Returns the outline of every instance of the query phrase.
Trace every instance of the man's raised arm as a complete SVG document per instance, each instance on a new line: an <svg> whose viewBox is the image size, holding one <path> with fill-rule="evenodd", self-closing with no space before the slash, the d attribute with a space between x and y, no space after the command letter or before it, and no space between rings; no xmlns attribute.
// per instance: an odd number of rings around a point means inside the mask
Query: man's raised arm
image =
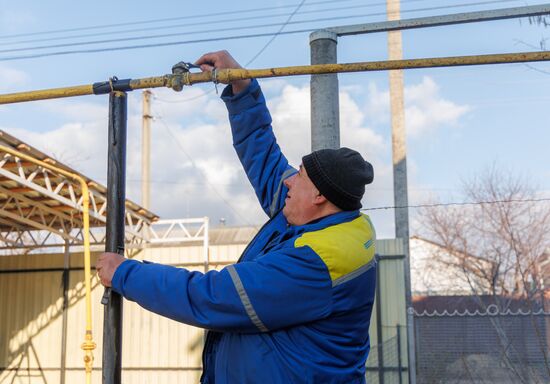
<svg viewBox="0 0 550 384"><path fill-rule="evenodd" d="M284 198L286 194L286 188L283 184L283 180L297 171L288 165L287 159L282 153L277 143L271 126L272 120L259 85L256 80L239 80L234 82L222 92L222 97L228 109L233 138L233 144L250 181L264 210L270 217L284 205ZM196 63L204 71L242 68L226 50L203 55Z"/></svg>

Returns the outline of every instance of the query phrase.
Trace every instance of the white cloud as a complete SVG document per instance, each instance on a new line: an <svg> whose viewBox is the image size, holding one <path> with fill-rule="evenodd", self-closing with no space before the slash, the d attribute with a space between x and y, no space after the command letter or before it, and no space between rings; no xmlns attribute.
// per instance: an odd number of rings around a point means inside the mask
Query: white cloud
<svg viewBox="0 0 550 384"><path fill-rule="evenodd" d="M446 125L456 125L459 118L469 111L470 107L463 105L458 105L442 98L439 95L439 88L435 82L429 77L424 77L422 83L408 87L405 92L406 102L406 117L408 133L415 137Z"/></svg>
<svg viewBox="0 0 550 384"><path fill-rule="evenodd" d="M310 151L311 147L310 120L310 97L309 86L298 87L287 85L282 91L280 96L272 99L269 103L273 120L273 124L280 146L293 165L297 166L301 161L301 157ZM361 152L364 156L369 158L381 155L386 148L383 138L372 129L364 125L365 116L359 106L347 92L340 92L340 107L343 112L340 116L341 145L353 148Z"/></svg>
<svg viewBox="0 0 550 384"><path fill-rule="evenodd" d="M466 105L460 105L444 99L440 94L440 88L431 77L425 76L421 83L405 87L405 117L407 133L412 137L418 137L442 128L452 126L458 126L460 118L472 109ZM369 100L366 106L367 113L372 124L388 124L390 116L389 101L389 91L380 91L375 84L369 84Z"/></svg>
<svg viewBox="0 0 550 384"><path fill-rule="evenodd" d="M108 119L108 109L109 111L107 97L94 98L93 101L83 101L83 99L77 98L69 100L65 99L57 100L51 100L41 101L38 106L47 113L51 114L69 121L84 122L97 122L98 124L104 121L106 126Z"/></svg>
<svg viewBox="0 0 550 384"><path fill-rule="evenodd" d="M372 163L375 169L375 181L367 189L363 203L364 208L392 205L393 197L391 192L392 184L392 167L382 160L390 149L383 137L365 124L365 114L357 103L346 90L340 90L340 111L341 144L357 150ZM310 94L308 86L298 87L286 85L279 97L271 99L270 104L274 127L280 146L293 165L298 165L301 161L301 157L310 151L311 144L310 133ZM367 212L374 221L379 237L391 237L393 233L393 210L377 210Z"/></svg>
<svg viewBox="0 0 550 384"><path fill-rule="evenodd" d="M152 110L156 118L152 125L151 210L165 218L209 216L214 226L222 216L229 225L259 224L267 218L261 210L234 151L225 107L217 95L206 88L193 87L181 94L155 89ZM21 129L9 130L12 134L67 163L75 169L104 184L107 170L107 104L75 100L70 102L44 103L40 109L65 121L59 128L46 132L33 132ZM379 97L369 104L370 109L364 110L353 97L354 89L340 91L341 123L341 144L358 150L374 165L376 175L374 183L368 187L363 203L366 208L393 205L392 183L392 166L389 162L391 145L369 125L385 113ZM273 120L274 130L281 148L294 166L299 165L302 156L310 151L310 102L309 85L299 87L278 82L270 87L268 100ZM141 196L141 93L132 93L129 101L127 163L127 197L139 203ZM393 237L393 210L368 211L376 224L379 237ZM413 90L413 95L427 89L430 99L437 100L436 88L428 80ZM425 107L434 104L417 99L414 95L415 105ZM371 84L370 95L384 95Z"/></svg>
<svg viewBox="0 0 550 384"><path fill-rule="evenodd" d="M106 126L97 122L72 122L64 124L57 129L46 132L34 132L22 129L14 128L7 130L10 134L26 142L42 151L57 160L92 178L96 178L102 174L100 171L105 168L107 163L106 156L106 143L107 137L106 130Z"/></svg>
<svg viewBox="0 0 550 384"><path fill-rule="evenodd" d="M15 92L16 88L20 88L21 86L26 85L29 81L29 76L25 72L0 64L0 92Z"/></svg>

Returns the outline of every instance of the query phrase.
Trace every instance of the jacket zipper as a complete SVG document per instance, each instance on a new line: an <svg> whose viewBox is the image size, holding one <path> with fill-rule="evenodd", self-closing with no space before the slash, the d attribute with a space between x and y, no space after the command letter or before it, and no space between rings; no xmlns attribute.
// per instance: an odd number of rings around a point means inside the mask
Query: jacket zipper
<svg viewBox="0 0 550 384"><path fill-rule="evenodd" d="M201 384L207 370L206 357L211 350L213 346L212 347L214 336L219 332L215 332L212 335L212 331L206 331L206 338L205 343L203 349L202 357L203 371L200 380ZM265 223L263 225L254 237L249 243L245 249L242 253L237 262L240 263L250 247L255 243L258 237L262 231L269 223L273 221L284 207L284 206L277 211L276 211L274 215Z"/></svg>

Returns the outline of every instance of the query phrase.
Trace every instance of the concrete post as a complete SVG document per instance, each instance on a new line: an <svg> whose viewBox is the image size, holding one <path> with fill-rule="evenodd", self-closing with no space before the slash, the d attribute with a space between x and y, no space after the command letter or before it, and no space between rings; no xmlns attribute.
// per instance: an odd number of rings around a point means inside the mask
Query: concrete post
<svg viewBox="0 0 550 384"><path fill-rule="evenodd" d="M408 207L406 151L406 135L404 109L403 70L393 70L389 73L390 91L390 103L392 131L393 174L394 190L394 203L396 207ZM395 208L395 226L396 238L402 238L405 252L404 268L407 316L407 335L409 374L409 384L416 384L416 364L414 330L414 312L412 303L410 269L409 234L409 223L408 208ZM388 32L388 46L389 60L402 60L402 37L400 31ZM387 0L387 14L390 21L400 19L400 0Z"/></svg>
<svg viewBox="0 0 550 384"><path fill-rule="evenodd" d="M339 104L338 81L337 74L327 74L323 75L312 75L310 84L311 96L311 151L329 148L336 149L340 147L339 121ZM337 63L337 35L331 31L314 31L310 36L311 64L322 64Z"/></svg>

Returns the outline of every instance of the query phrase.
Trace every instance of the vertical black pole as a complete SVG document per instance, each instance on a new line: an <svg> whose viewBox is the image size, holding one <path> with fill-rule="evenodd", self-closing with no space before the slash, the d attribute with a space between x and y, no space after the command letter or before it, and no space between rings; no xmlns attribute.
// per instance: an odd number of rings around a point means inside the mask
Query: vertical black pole
<svg viewBox="0 0 550 384"><path fill-rule="evenodd" d="M106 252L124 253L125 213L125 185L126 151L127 97L125 92L114 91L110 93L109 106L108 156L107 197ZM104 315L103 346L102 379L103 384L121 384L122 322L122 299L120 295L107 288L101 303L105 304Z"/></svg>
<svg viewBox="0 0 550 384"><path fill-rule="evenodd" d="M64 254L64 265L62 277L63 294L62 317L62 330L61 351L60 384L65 384L66 374L66 358L67 336L68 309L69 305L68 292L69 287L70 255L70 248L69 241L65 239Z"/></svg>
<svg viewBox="0 0 550 384"><path fill-rule="evenodd" d="M379 384L384 384L385 378L385 372L383 350L383 339L382 316L381 293L380 286L381 282L380 277L380 270L383 260L379 259L376 272L377 273L376 284L376 296L375 300L376 304L377 334L378 371Z"/></svg>
<svg viewBox="0 0 550 384"><path fill-rule="evenodd" d="M402 384L402 365L401 346L401 325L397 323L397 342L398 362L398 363L399 384Z"/></svg>

